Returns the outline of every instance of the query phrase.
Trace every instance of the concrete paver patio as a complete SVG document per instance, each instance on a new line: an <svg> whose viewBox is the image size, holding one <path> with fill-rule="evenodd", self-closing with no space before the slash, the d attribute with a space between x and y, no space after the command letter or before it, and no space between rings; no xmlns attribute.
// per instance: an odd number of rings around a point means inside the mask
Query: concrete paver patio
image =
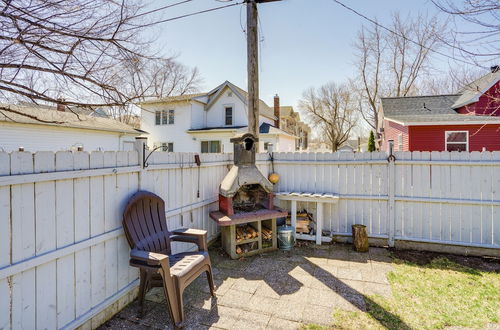
<svg viewBox="0 0 500 330"><path fill-rule="evenodd" d="M335 244L321 246L309 245L297 248L288 252L278 251L241 260L231 260L216 247L212 248L210 252L214 270L214 276L217 288L217 298L211 298L205 276L200 277L187 288L184 294L186 321L185 329L297 329L303 324L312 323L327 326L332 324L333 308L339 308L352 311L357 310L365 310L365 296L374 295L391 296L391 289L385 276L392 268L388 250L381 248L370 248L370 253L355 253L350 245ZM105 324L102 328L152 328L159 329L172 328L166 305L165 298L161 288L156 288L147 293L146 314L142 319L138 318L138 302L134 301Z"/></svg>

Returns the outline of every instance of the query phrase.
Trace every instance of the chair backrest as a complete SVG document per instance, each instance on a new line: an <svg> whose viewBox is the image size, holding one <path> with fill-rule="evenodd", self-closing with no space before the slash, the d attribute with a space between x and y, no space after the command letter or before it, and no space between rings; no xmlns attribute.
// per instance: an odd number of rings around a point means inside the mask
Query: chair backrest
<svg viewBox="0 0 500 330"><path fill-rule="evenodd" d="M144 191L139 191L131 197L125 209L122 222L127 240L131 248L152 252L161 252L167 254L171 254L170 239L170 232L168 231L165 213L165 203L160 197L150 192Z"/></svg>

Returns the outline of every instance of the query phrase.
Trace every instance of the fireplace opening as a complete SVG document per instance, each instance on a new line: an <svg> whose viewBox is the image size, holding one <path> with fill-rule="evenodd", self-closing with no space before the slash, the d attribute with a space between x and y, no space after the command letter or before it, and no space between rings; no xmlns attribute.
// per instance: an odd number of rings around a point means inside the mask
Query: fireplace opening
<svg viewBox="0 0 500 330"><path fill-rule="evenodd" d="M249 138L247 138L244 140L245 144L245 148L247 151L251 151L252 148L254 143L253 139Z"/></svg>
<svg viewBox="0 0 500 330"><path fill-rule="evenodd" d="M233 207L234 213L250 212L259 211L257 210L268 208L269 200L269 195L263 187L259 184L242 185L233 198Z"/></svg>

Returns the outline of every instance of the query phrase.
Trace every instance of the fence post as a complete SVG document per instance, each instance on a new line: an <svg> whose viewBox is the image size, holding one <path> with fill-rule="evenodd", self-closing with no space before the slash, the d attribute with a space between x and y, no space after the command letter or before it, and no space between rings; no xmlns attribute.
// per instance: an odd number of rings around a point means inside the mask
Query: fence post
<svg viewBox="0 0 500 330"><path fill-rule="evenodd" d="M388 162L388 219L389 223L388 230L388 243L389 247L394 247L395 225L395 158L393 154L393 141L389 139Z"/></svg>
<svg viewBox="0 0 500 330"><path fill-rule="evenodd" d="M138 181L138 190L142 190L144 186L144 175L146 170L144 167L145 150L145 146L147 146L147 137L135 137L134 149L138 154L139 164L141 168L139 172Z"/></svg>

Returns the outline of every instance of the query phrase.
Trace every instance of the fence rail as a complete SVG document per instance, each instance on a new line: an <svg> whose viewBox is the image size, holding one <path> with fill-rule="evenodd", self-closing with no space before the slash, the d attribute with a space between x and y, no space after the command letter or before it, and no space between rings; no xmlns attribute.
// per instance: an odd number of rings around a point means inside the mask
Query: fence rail
<svg viewBox="0 0 500 330"><path fill-rule="evenodd" d="M121 215L127 199L139 189L153 191L166 201L166 215L170 228L189 227L206 229L211 239L219 233L215 223L209 220L208 212L217 208L218 186L232 163L232 154L201 154L201 167L196 166L192 153L153 153L145 170L141 168L138 154L134 152L40 152L33 154L26 152L0 153L0 329L35 328L73 328L82 324L137 286L138 272L128 266L128 246L121 227ZM445 153L431 152L395 153L396 160L389 162L385 153L368 153L274 153L272 165L268 154L257 154L257 166L266 176L273 168L282 178L275 188L277 192L303 192L336 194L340 198L337 204L299 203L299 208L305 208L315 213L320 206L324 217L323 227L330 235L349 236L352 223L366 224L370 237L388 240L391 245L398 241L424 242L496 249L500 248L500 152ZM175 244L174 251L182 251L191 247L185 243Z"/></svg>
<svg viewBox="0 0 500 330"><path fill-rule="evenodd" d="M126 202L131 195L140 189L150 190L160 195L167 203L167 218L171 229L186 226L207 229L211 238L217 234L217 227L208 220L208 212L217 206L218 184L226 173L230 157L226 155L201 155L202 164L199 168L193 164L195 154L153 154L150 160L150 167L146 170L141 169L137 152L128 152L56 152L40 152L33 154L26 152L0 153L0 329L73 328L82 324L137 286L138 272L128 266L128 246L121 225L121 214ZM191 248L187 243L173 245L174 252Z"/></svg>

